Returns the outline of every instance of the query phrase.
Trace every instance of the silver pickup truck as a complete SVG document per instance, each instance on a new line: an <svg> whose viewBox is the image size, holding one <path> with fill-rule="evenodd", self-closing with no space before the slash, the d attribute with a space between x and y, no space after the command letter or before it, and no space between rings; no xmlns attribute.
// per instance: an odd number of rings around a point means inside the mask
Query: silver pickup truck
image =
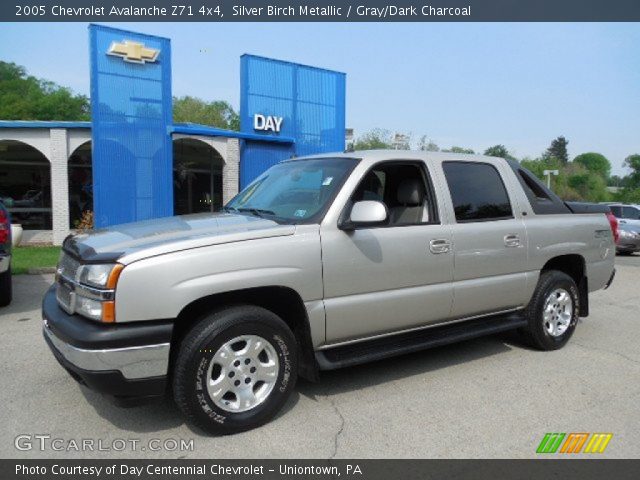
<svg viewBox="0 0 640 480"><path fill-rule="evenodd" d="M124 400L161 396L169 392L190 422L212 433L231 433L253 428L270 420L283 407L299 376L316 381L321 370L338 368L517 328L536 349L553 350L563 347L573 333L579 317L589 315L588 293L609 286L614 276L615 222L606 205L566 204L517 163L483 156L397 151L371 151L288 159L267 170L216 214L199 214L132 223L66 238L54 282L43 301L44 337L58 361L82 384Z"/></svg>

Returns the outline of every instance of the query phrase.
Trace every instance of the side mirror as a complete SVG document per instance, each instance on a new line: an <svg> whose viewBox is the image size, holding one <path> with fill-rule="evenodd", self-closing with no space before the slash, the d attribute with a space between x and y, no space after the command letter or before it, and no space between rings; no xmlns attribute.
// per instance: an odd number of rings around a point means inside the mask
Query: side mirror
<svg viewBox="0 0 640 480"><path fill-rule="evenodd" d="M383 203L378 201L367 200L357 202L352 206L349 219L340 226L343 230L350 230L364 226L371 226L380 224L386 221L388 216L386 207Z"/></svg>

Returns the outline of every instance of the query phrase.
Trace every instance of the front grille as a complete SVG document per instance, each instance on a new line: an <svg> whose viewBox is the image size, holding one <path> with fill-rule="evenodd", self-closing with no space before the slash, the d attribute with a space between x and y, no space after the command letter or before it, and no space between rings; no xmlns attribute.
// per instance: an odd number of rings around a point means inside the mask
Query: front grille
<svg viewBox="0 0 640 480"><path fill-rule="evenodd" d="M68 313L73 314L75 309L75 300L74 285L81 266L79 262L67 254L63 252L60 258L57 269L56 298L60 307Z"/></svg>
<svg viewBox="0 0 640 480"><path fill-rule="evenodd" d="M58 282L56 286L56 298L60 306L68 313L72 314L74 311L74 294L71 288L65 283Z"/></svg>
<svg viewBox="0 0 640 480"><path fill-rule="evenodd" d="M76 280L76 276L81 266L79 262L72 257L67 254L63 252L60 258L57 270L58 275L61 275L71 280Z"/></svg>

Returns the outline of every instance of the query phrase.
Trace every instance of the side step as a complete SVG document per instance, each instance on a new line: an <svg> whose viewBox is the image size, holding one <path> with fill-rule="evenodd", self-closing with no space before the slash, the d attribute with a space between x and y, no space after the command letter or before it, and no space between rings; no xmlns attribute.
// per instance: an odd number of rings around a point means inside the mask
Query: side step
<svg viewBox="0 0 640 480"><path fill-rule="evenodd" d="M407 332L389 336L316 351L316 359L321 370L331 370L369 362L404 354L506 331L526 326L527 322L521 312L481 318L457 323Z"/></svg>

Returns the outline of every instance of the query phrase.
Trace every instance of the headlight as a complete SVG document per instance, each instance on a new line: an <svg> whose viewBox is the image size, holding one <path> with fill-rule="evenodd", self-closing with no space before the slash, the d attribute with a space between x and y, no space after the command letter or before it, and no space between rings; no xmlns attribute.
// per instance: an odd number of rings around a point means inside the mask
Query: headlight
<svg viewBox="0 0 640 480"><path fill-rule="evenodd" d="M90 319L107 323L115 322L115 291L118 279L125 265L116 263L104 264L84 264L63 250L56 271L56 297L61 308L70 314L76 313Z"/></svg>
<svg viewBox="0 0 640 480"><path fill-rule="evenodd" d="M104 289L104 288L111 289L115 288L119 274L123 267L121 264L96 264L94 265L84 265L82 268L79 279L80 283L92 287Z"/></svg>

